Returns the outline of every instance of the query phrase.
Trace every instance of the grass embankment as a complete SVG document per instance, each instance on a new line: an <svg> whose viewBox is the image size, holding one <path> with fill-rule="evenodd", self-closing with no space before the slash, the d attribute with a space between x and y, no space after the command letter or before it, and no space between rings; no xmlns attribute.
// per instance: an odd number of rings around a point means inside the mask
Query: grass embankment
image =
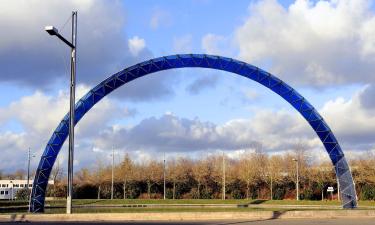
<svg viewBox="0 0 375 225"><path fill-rule="evenodd" d="M290 209L269 208L265 209L255 208L74 208L73 211L75 213L135 213L158 212L162 213L175 212L240 212L261 211L290 211ZM51 209L46 209L45 213L65 213L65 208L49 208Z"/></svg>
<svg viewBox="0 0 375 225"><path fill-rule="evenodd" d="M73 199L73 205L129 205L136 204L134 205L151 204L228 204L247 205L245 204L254 205L319 205L336 206L340 206L342 203L336 200L332 201L322 201L302 200L298 201L294 200L266 200L252 199L248 200L244 199L228 199L224 200L218 199L175 199L177 200L169 199L165 200L161 199L99 199ZM0 207L21 206L29 205L27 201L0 201ZM46 201L46 206L65 206L67 200L63 199L58 200L52 200ZM361 206L375 206L375 201L360 201L357 203Z"/></svg>
<svg viewBox="0 0 375 225"><path fill-rule="evenodd" d="M342 202L334 201L312 201L302 200L298 201L294 200L238 200L230 199L226 200L216 199L181 199L175 200L169 199L165 200L159 199L116 199L112 200L108 199L77 199L73 201L73 206L82 207L82 208L74 208L74 212L79 213L126 213L149 212L242 212L263 210L268 211L282 211L305 210L325 210L324 206L336 206L340 206ZM0 201L0 213L24 213L27 209L27 201ZM46 201L46 213L65 213L65 208L66 200L62 199L60 200ZM210 205L220 204L220 207L210 206L212 207L180 207L176 206L172 207L145 207L141 205L147 205L148 204L162 204L166 205L171 204L179 204L188 205L195 204L199 205L212 204ZM375 201L359 201L360 208L370 206L375 207ZM312 207L314 206L323 206L320 208ZM16 208L19 206L25 206L22 208ZM332 207L326 208L332 210ZM306 206L302 208L298 206ZM84 208L86 206L91 208Z"/></svg>
<svg viewBox="0 0 375 225"><path fill-rule="evenodd" d="M224 200L218 199L178 199L174 200L170 199L162 200L164 199L112 199L114 200L106 199L77 199L72 201L74 205L119 205L136 204L140 205L145 204L228 204L247 205L245 204L254 205L319 205L336 206L340 206L342 202L335 200L331 201L303 200L298 201L294 200L268 200L252 199L248 200L244 199L228 199ZM50 204L52 206L56 206L65 205L66 200L56 200L52 201L47 201L46 204ZM357 203L361 206L375 206L375 201L360 201Z"/></svg>

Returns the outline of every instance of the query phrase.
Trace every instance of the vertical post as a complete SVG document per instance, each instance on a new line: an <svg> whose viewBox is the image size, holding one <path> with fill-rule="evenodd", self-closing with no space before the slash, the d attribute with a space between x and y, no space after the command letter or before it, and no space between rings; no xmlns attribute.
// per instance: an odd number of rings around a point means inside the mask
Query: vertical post
<svg viewBox="0 0 375 225"><path fill-rule="evenodd" d="M337 189L338 191L337 195L338 197L337 196L339 202L340 200L340 188L339 179L337 178L336 177L337 181Z"/></svg>
<svg viewBox="0 0 375 225"><path fill-rule="evenodd" d="M299 163L297 159L296 163L297 167L296 165L297 169L297 180L296 187L297 197L296 198L298 202L299 198Z"/></svg>
<svg viewBox="0 0 375 225"><path fill-rule="evenodd" d="M165 153L164 151L163 158L163 198L165 201L166 197L166 162L165 157Z"/></svg>
<svg viewBox="0 0 375 225"><path fill-rule="evenodd" d="M29 190L29 186L30 174L30 146L28 149L28 161L27 176L27 191ZM28 200L30 200L30 195L28 195Z"/></svg>
<svg viewBox="0 0 375 225"><path fill-rule="evenodd" d="M225 200L226 198L226 175L225 160L225 155L223 150L222 161L223 177L223 184L222 193L223 191L222 195L222 199Z"/></svg>
<svg viewBox="0 0 375 225"><path fill-rule="evenodd" d="M112 172L111 187L111 199L113 199L114 195L114 149L112 146Z"/></svg>
<svg viewBox="0 0 375 225"><path fill-rule="evenodd" d="M296 162L296 199L298 202L299 198L299 160L295 158L291 159Z"/></svg>
<svg viewBox="0 0 375 225"><path fill-rule="evenodd" d="M74 47L71 50L71 68L70 91L70 107L69 130L69 142L68 165L68 183L67 204L66 213L71 215L72 211L72 203L73 181L73 171L74 149L74 124L75 116L74 118L75 104L75 93L76 71L76 55L77 33L77 11L72 11L72 43Z"/></svg>
<svg viewBox="0 0 375 225"><path fill-rule="evenodd" d="M273 177L271 172L270 179L271 179L270 182L270 187L271 185L270 190L270 196L271 194L270 199L273 200Z"/></svg>

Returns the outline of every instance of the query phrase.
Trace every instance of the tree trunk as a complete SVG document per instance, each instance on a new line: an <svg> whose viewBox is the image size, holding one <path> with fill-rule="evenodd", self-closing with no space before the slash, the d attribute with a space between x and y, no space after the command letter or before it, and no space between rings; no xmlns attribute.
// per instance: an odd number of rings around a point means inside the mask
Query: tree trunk
<svg viewBox="0 0 375 225"><path fill-rule="evenodd" d="M98 194L97 199L100 199L101 185L99 185L98 188Z"/></svg>
<svg viewBox="0 0 375 225"><path fill-rule="evenodd" d="M148 190L148 198L151 199L151 182L147 182Z"/></svg>
<svg viewBox="0 0 375 225"><path fill-rule="evenodd" d="M272 202L273 198L273 183L272 178L271 176L270 189L270 193L271 197L270 195L271 198L270 198Z"/></svg>
<svg viewBox="0 0 375 225"><path fill-rule="evenodd" d="M173 199L175 199L176 183L175 180L174 182L173 180Z"/></svg>
<svg viewBox="0 0 375 225"><path fill-rule="evenodd" d="M246 188L246 199L249 200L249 190L250 192L249 188L250 190L250 185L248 181L247 183Z"/></svg>
<svg viewBox="0 0 375 225"><path fill-rule="evenodd" d="M324 198L324 187L321 191L321 199L323 202Z"/></svg>
<svg viewBox="0 0 375 225"><path fill-rule="evenodd" d="M198 195L198 199L200 199L200 183L198 181L198 188L197 186Z"/></svg>
<svg viewBox="0 0 375 225"><path fill-rule="evenodd" d="M123 186L123 193L124 195L123 196L125 200L126 198L126 187L127 181L125 178Z"/></svg>

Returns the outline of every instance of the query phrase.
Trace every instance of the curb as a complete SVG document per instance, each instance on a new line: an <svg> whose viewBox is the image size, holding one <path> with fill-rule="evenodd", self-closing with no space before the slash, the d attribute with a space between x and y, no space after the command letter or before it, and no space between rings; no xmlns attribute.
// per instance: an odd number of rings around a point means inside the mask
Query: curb
<svg viewBox="0 0 375 225"><path fill-rule="evenodd" d="M185 212L163 213L157 213L153 212L147 213L102 213L94 214L90 213L74 214L6 214L0 215L0 222L26 222L67 221L82 221L86 222L91 221L153 221L165 221L176 220L180 221L185 220L230 220L237 219L256 220L263 219L261 220L274 219L309 219L316 218L323 219L346 218L375 218L375 210L334 210L332 211L274 211L246 212Z"/></svg>

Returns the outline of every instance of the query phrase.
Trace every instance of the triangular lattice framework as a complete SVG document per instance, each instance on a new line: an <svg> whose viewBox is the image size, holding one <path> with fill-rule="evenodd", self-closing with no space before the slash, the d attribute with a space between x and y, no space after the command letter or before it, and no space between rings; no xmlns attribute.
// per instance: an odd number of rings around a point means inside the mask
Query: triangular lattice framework
<svg viewBox="0 0 375 225"><path fill-rule="evenodd" d="M341 197L343 208L355 208L357 205L356 194L352 177L349 167L339 144L327 124L313 106L294 89L275 76L249 64L229 58L211 55L193 54L185 54L168 56L152 59L127 68L111 76L96 86L77 102L75 106L75 124L98 102L107 95L124 84L142 76L156 72L171 69L189 67L195 67L216 69L234 73L248 78L257 82L270 89L279 95L292 105L309 123L319 137L327 151L334 166L341 190ZM68 135L69 121L69 114L67 114L60 123L49 140L39 163L35 176L30 204L30 212L44 212L45 193L48 182L48 179L57 156L62 146Z"/></svg>

